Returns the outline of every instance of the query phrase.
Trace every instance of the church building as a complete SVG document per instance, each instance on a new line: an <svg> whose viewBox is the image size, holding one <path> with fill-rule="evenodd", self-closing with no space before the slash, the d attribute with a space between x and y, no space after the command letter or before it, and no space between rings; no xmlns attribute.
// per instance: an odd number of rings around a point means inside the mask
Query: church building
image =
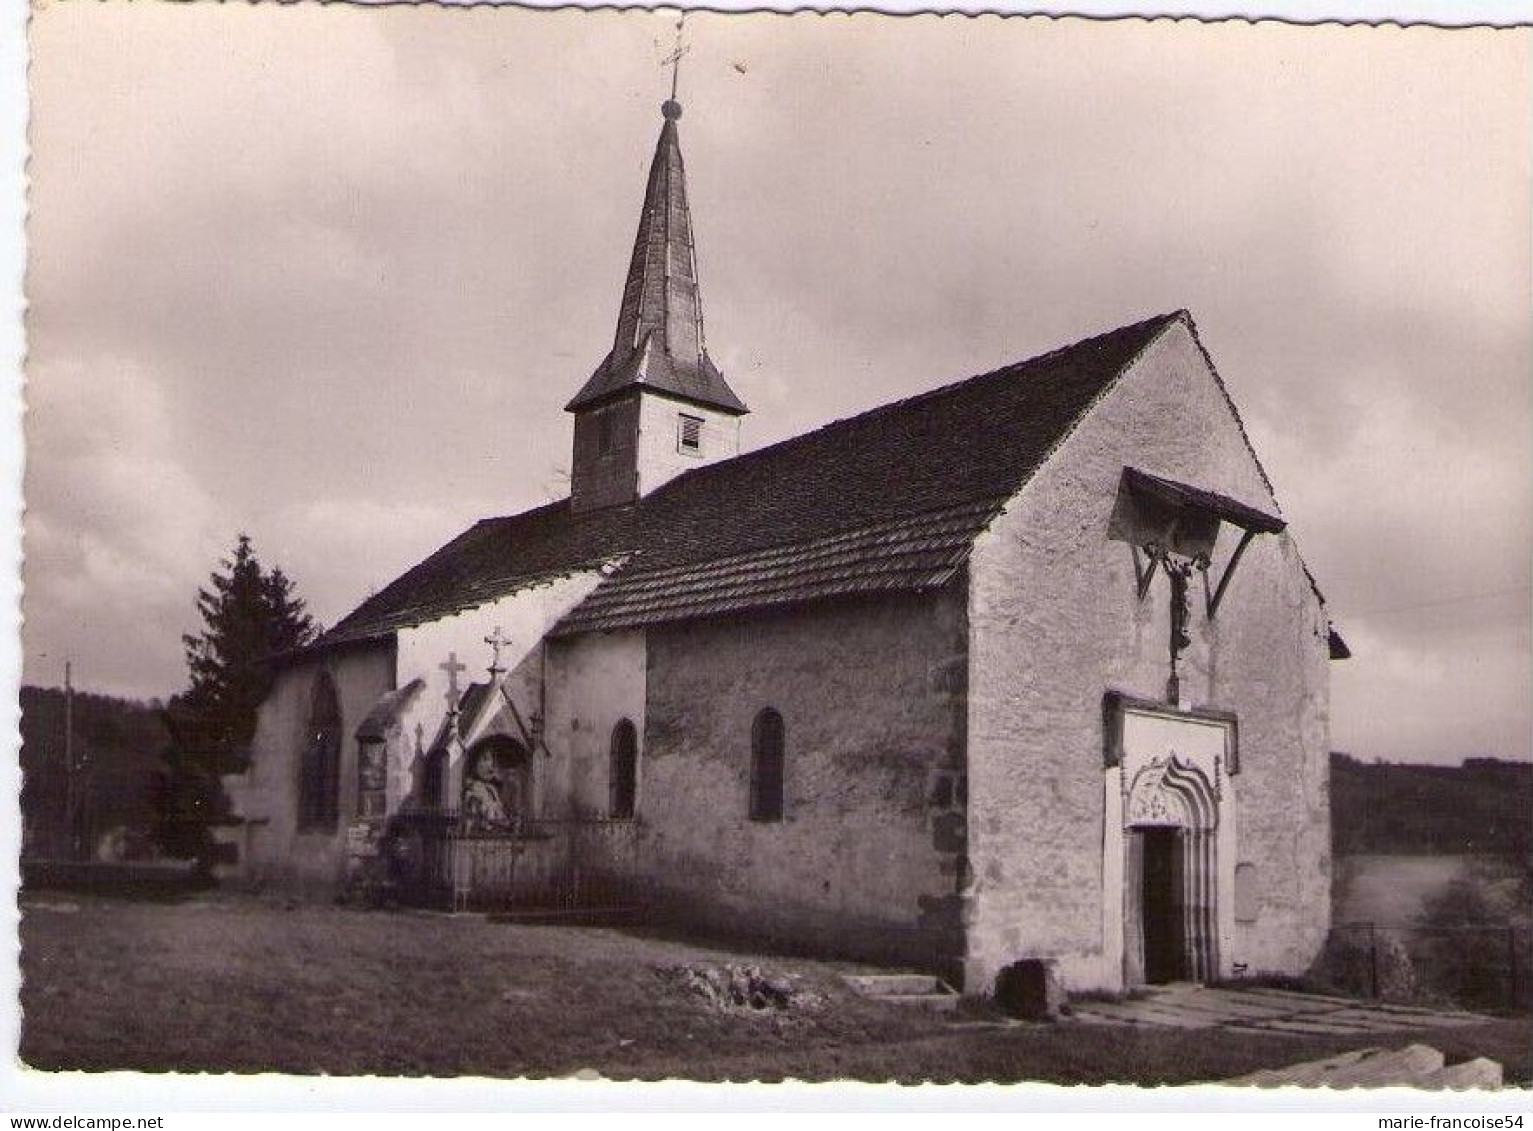
<svg viewBox="0 0 1533 1131"><path fill-rule="evenodd" d="M1303 971L1325 940L1330 916L1329 661L1346 656L1234 406L1186 311L1155 317L742 454L743 402L709 356L679 134L680 105L667 100L611 346L571 399L573 458L570 497L515 515L483 519L360 605L307 649L280 658L244 773L226 780L237 822L222 831L235 877L320 895L363 891L458 908L626 910L819 953L922 967L986 994L1013 963L1044 962L1070 990Z"/></svg>

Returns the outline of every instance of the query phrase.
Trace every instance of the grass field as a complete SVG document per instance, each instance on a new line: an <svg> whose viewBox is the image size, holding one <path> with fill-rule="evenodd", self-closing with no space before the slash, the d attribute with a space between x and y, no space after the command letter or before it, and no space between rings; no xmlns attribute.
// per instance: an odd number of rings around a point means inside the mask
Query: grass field
<svg viewBox="0 0 1533 1131"><path fill-rule="evenodd" d="M285 1073L562 1076L586 1069L619 1079L832 1079L1179 1083L1227 1077L1354 1048L1357 1040L1177 1031L1140 1032L1078 1025L974 1027L987 1018L980 1007L958 1018L877 1003L849 994L838 977L853 966L741 954L618 930L493 924L481 918L359 911L212 897L167 905L59 895L22 900L22 1060L37 1069L278 1070ZM752 962L824 999L821 1007L762 1013L718 1008L666 973L670 967ZM1504 1063L1509 1081L1533 1081L1526 1018L1387 1038L1391 1047L1417 1040L1440 1047L1452 1062L1483 1054Z"/></svg>

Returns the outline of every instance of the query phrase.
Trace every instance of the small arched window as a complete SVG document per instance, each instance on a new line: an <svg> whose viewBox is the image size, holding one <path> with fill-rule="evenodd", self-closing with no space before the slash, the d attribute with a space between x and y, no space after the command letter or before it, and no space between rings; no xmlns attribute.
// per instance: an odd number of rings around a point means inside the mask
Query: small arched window
<svg viewBox="0 0 1533 1131"><path fill-rule="evenodd" d="M299 828L308 831L333 831L338 821L342 723L338 699L330 674L322 672L314 686L300 770L299 811Z"/></svg>
<svg viewBox="0 0 1533 1131"><path fill-rule="evenodd" d="M758 821L782 821L784 811L784 725L780 713L771 708L766 708L757 715L753 724L750 787L750 819Z"/></svg>
<svg viewBox="0 0 1533 1131"><path fill-rule="evenodd" d="M614 818L632 818L636 813L638 756L636 727L626 718L616 724L612 733L609 766L609 815Z"/></svg>

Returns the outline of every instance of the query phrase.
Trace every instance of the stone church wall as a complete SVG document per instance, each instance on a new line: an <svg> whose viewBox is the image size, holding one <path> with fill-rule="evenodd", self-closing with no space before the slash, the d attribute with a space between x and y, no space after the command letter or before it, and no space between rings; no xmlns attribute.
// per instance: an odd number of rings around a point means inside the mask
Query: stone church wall
<svg viewBox="0 0 1533 1131"><path fill-rule="evenodd" d="M946 969L962 950L957 908L963 856L965 606L961 584L939 594L817 604L798 611L695 622L649 630L640 798L642 866L665 906L691 920L795 947L917 962ZM748 812L753 719L767 706L781 712L785 728L785 814L780 822L751 820Z"/></svg>
<svg viewBox="0 0 1533 1131"><path fill-rule="evenodd" d="M626 397L596 409L576 414L574 424L571 491L571 505L574 510L580 511L629 501L636 497L638 488L637 453L639 430L639 406L637 397Z"/></svg>
<svg viewBox="0 0 1533 1131"><path fill-rule="evenodd" d="M1109 689L1163 702L1168 673L1168 584L1162 574L1140 602L1129 545L1107 539L1108 522L1124 464L1225 494L1272 513L1277 508L1188 329L1178 322L1159 337L975 545L970 577L969 831L973 884L968 896L967 989L984 993L1002 967L1021 958L1051 958L1071 988L1118 988L1122 979L1122 947L1106 928L1122 881L1104 881L1104 828L1103 696ZM1240 873L1246 910L1224 964L1244 963L1248 972L1302 972L1321 944L1329 921L1328 690L1327 622L1289 536L1260 535L1249 547L1213 624L1207 618L1200 584L1191 587L1193 643L1182 656L1183 695L1194 705L1238 714L1241 772L1226 784L1235 799ZM1236 540L1227 523L1214 554L1215 581Z"/></svg>
<svg viewBox="0 0 1533 1131"><path fill-rule="evenodd" d="M223 835L237 845L239 859L233 873L243 880L269 881L294 890L327 895L342 878L345 827L356 817L358 744L354 732L378 698L395 685L395 649L392 640L338 651L281 669L271 693L259 710L248 773L224 780L234 811L246 821ZM334 831L300 831L298 827L300 760L305 743L314 688L321 672L328 672L335 685L341 716L339 818Z"/></svg>

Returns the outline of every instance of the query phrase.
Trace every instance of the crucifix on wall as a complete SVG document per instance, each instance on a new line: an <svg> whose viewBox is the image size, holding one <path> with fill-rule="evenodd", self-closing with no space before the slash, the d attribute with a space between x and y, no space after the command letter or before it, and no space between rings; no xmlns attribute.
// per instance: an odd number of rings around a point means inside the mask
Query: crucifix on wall
<svg viewBox="0 0 1533 1131"><path fill-rule="evenodd" d="M1166 697L1171 704L1181 702L1179 659L1191 643L1192 608L1189 587L1194 572L1202 575L1205 600L1203 604L1209 622L1215 619L1240 559L1258 533L1277 534L1286 528L1285 522L1218 493L1155 476L1131 467L1124 467L1108 535L1131 546L1139 600L1146 598L1157 570L1165 573L1169 582L1169 674ZM1216 585L1208 580L1220 529L1224 522L1242 531L1239 541L1225 562Z"/></svg>
<svg viewBox="0 0 1533 1131"><path fill-rule="evenodd" d="M1181 699L1178 665L1179 656L1190 644L1191 603L1189 597L1189 583L1193 572L1198 571L1205 575L1210 561L1205 554L1188 557L1173 553L1161 546L1151 543L1143 547L1149 563L1139 575L1139 591L1142 599L1158 564L1169 579L1170 592L1169 625L1169 673L1166 695L1168 702L1177 703ZM1139 566L1136 547L1136 571Z"/></svg>

